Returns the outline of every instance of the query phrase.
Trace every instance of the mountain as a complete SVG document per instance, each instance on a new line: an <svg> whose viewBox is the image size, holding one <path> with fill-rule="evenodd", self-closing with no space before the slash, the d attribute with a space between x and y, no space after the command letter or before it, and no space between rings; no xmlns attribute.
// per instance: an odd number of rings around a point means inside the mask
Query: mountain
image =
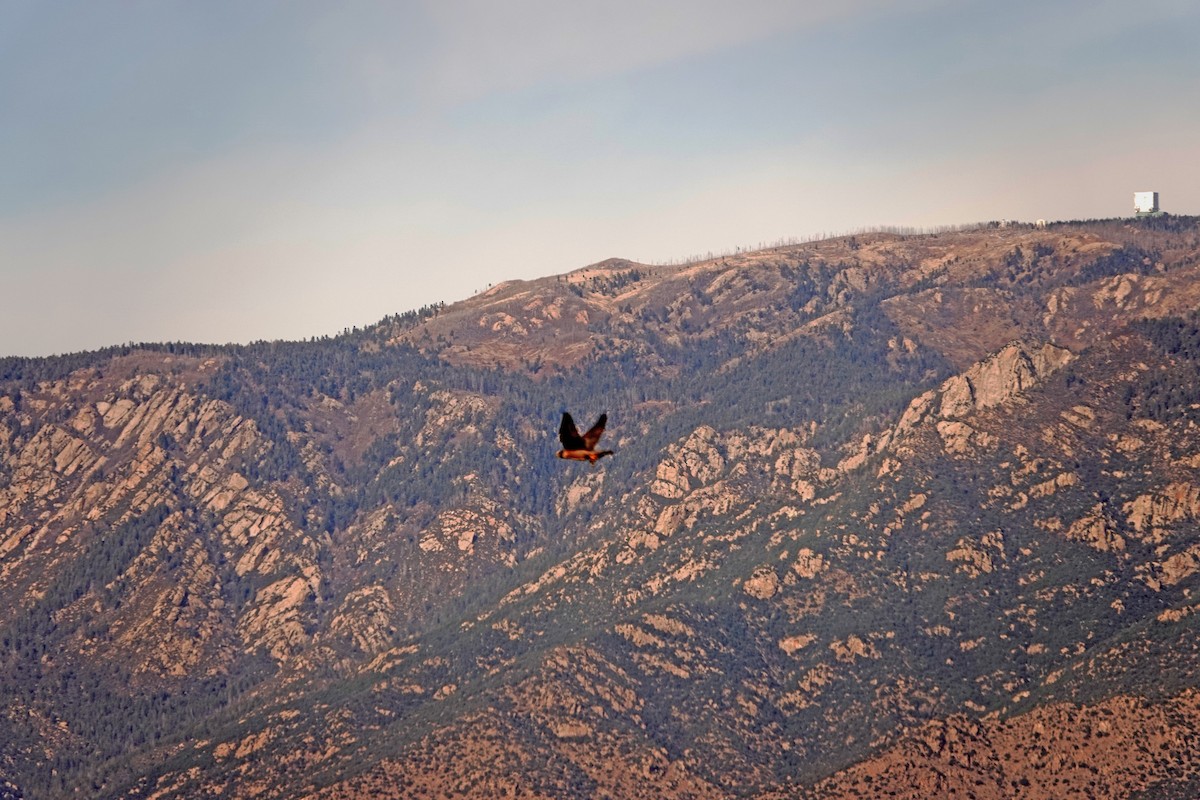
<svg viewBox="0 0 1200 800"><path fill-rule="evenodd" d="M1200 313L1200 218L1165 216L903 235L877 232L663 266L612 259L564 275L502 284L457 304L428 307L332 338L235 346L143 344L46 359L0 359L0 790L2 798L690 797L1193 797L1200 785ZM554 459L562 410L586 425L607 410L610 457L593 466Z"/></svg>

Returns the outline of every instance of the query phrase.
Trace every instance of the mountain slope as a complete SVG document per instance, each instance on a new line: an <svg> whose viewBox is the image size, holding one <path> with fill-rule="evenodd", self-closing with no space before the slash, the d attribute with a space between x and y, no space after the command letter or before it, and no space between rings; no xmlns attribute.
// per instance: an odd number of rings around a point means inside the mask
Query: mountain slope
<svg viewBox="0 0 1200 800"><path fill-rule="evenodd" d="M332 340L222 348L149 344L57 359L0 361L0 660L0 710L12 732L0 745L0 768L18 796L421 796L499 795L656 797L841 796L961 786L989 798L1087 784L1094 796L1185 792L1195 779L1195 584L1200 566L1200 321L1200 224L1171 217L911 236L863 235L661 268L613 260L559 277L500 285L463 303L400 316ZM607 409L615 457L593 468L554 460L556 418L564 408L587 418ZM1131 763L1119 754L1146 739L1159 749Z"/></svg>

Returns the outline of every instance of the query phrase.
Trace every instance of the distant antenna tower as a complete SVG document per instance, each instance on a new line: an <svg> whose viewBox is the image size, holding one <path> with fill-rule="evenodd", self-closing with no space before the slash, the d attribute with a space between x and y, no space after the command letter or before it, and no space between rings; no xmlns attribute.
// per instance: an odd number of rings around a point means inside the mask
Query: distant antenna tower
<svg viewBox="0 0 1200 800"><path fill-rule="evenodd" d="M1134 210L1136 216L1145 216L1156 215L1160 213L1158 192L1150 191L1134 192Z"/></svg>

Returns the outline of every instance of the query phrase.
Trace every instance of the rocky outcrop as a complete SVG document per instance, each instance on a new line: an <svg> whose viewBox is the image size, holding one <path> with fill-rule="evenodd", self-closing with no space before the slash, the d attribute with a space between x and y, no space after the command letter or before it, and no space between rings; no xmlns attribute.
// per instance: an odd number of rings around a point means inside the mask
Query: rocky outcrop
<svg viewBox="0 0 1200 800"><path fill-rule="evenodd" d="M760 567L743 583L743 591L751 597L760 600L767 600L773 597L779 592L780 582L777 574L771 567Z"/></svg>
<svg viewBox="0 0 1200 800"><path fill-rule="evenodd" d="M428 553L456 553L468 556L476 556L477 547L486 547L490 558L503 561L511 566L514 560L510 549L516 535L514 524L519 524L506 509L490 499L477 497L470 507L449 509L438 514L433 523L422 532L419 544L420 549ZM462 564L458 559L450 559L447 564Z"/></svg>
<svg viewBox="0 0 1200 800"><path fill-rule="evenodd" d="M815 578L827 569L827 564L823 555L816 553L807 547L801 547L791 568L798 576L810 580Z"/></svg>
<svg viewBox="0 0 1200 800"><path fill-rule="evenodd" d="M833 641L828 647L838 662L851 663L859 659L876 659L880 658L879 652L872 643L855 634L851 634L844 640Z"/></svg>
<svg viewBox="0 0 1200 800"><path fill-rule="evenodd" d="M715 430L707 426L702 426L695 431L678 447L673 455L659 464L651 491L665 498L679 499L692 490L693 484L702 486L713 481L722 471L726 464L726 458L722 451L720 438Z"/></svg>
<svg viewBox="0 0 1200 800"><path fill-rule="evenodd" d="M329 626L329 638L348 646L356 653L375 655L384 652L391 646L396 633L394 622L396 610L387 588L377 585L371 585L349 592L335 611Z"/></svg>
<svg viewBox="0 0 1200 800"><path fill-rule="evenodd" d="M237 467L261 458L268 447L253 422L237 415L227 404L200 396L188 385L175 385L157 374L143 374L118 381L98 380L73 390L63 383L42 385L40 419L65 418L67 423L41 423L29 437L11 436L5 459L13 477L0 491L0 576L11 581L35 575L46 558L64 563L97 547L108 527L132 524L158 506L175 511L148 541L148 547L118 575L127 595L119 607L105 613L121 628L114 656L128 659L139 673L173 675L220 670L229 661L234 630L244 646L286 661L308 642L314 616L307 600L316 593L322 574L317 562L318 545L296 527L278 490L253 484ZM254 577L265 585L251 596L241 618L235 618L226 597L228 580ZM206 545L195 514L212 517L212 542ZM37 519L39 525L10 526L8 520ZM228 569L213 562L215 550ZM79 403L74 393L80 390L86 399Z"/></svg>
<svg viewBox="0 0 1200 800"><path fill-rule="evenodd" d="M975 579L983 574L992 573L996 568L996 562L1005 558L1004 535L997 530L984 535L978 542L960 538L955 547L946 553L946 560L957 565L956 569Z"/></svg>
<svg viewBox="0 0 1200 800"><path fill-rule="evenodd" d="M1159 542L1166 536L1168 527L1181 522L1200 521L1200 487L1185 483L1173 483L1154 493L1142 494L1123 506L1128 522L1137 537Z"/></svg>
<svg viewBox="0 0 1200 800"><path fill-rule="evenodd" d="M1031 347L1019 342L1014 342L965 372L946 381L940 389L939 415L944 418L962 417L978 409L986 409L1000 404L1031 389L1051 374L1069 363L1075 356L1068 350L1046 342L1040 347Z"/></svg>
<svg viewBox="0 0 1200 800"><path fill-rule="evenodd" d="M1055 289L1046 296L1041 320L1042 326L1058 341L1068 343L1075 349L1081 349L1103 339L1112 330L1135 320L1159 318L1170 315L1186 316L1200 304L1200 269L1195 264L1164 272L1159 266L1146 263L1142 267L1153 267L1153 273L1144 275L1131 272L1106 277L1088 285Z"/></svg>
<svg viewBox="0 0 1200 800"><path fill-rule="evenodd" d="M1124 550L1126 545L1125 538L1117 532L1116 526L1107 514L1103 505L1099 504L1092 508L1091 512L1077 520L1066 529L1067 538L1085 542L1097 550L1104 552L1118 552Z"/></svg>
<svg viewBox="0 0 1200 800"><path fill-rule="evenodd" d="M894 434L896 441L904 438L927 420L936 420L949 452L969 453L975 430L961 420L980 410L992 408L1020 397L1076 358L1069 350L1047 343L1037 346L1014 341L996 353L960 374L948 379L937 389L929 390L912 401L897 423Z"/></svg>

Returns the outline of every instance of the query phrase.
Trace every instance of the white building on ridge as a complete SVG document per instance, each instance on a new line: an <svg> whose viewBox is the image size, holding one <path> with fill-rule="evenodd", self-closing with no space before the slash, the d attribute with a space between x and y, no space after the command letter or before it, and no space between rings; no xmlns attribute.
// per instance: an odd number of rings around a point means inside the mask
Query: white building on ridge
<svg viewBox="0 0 1200 800"><path fill-rule="evenodd" d="M1148 191L1134 193L1134 210L1136 215L1144 215L1159 213L1159 199L1158 192Z"/></svg>

